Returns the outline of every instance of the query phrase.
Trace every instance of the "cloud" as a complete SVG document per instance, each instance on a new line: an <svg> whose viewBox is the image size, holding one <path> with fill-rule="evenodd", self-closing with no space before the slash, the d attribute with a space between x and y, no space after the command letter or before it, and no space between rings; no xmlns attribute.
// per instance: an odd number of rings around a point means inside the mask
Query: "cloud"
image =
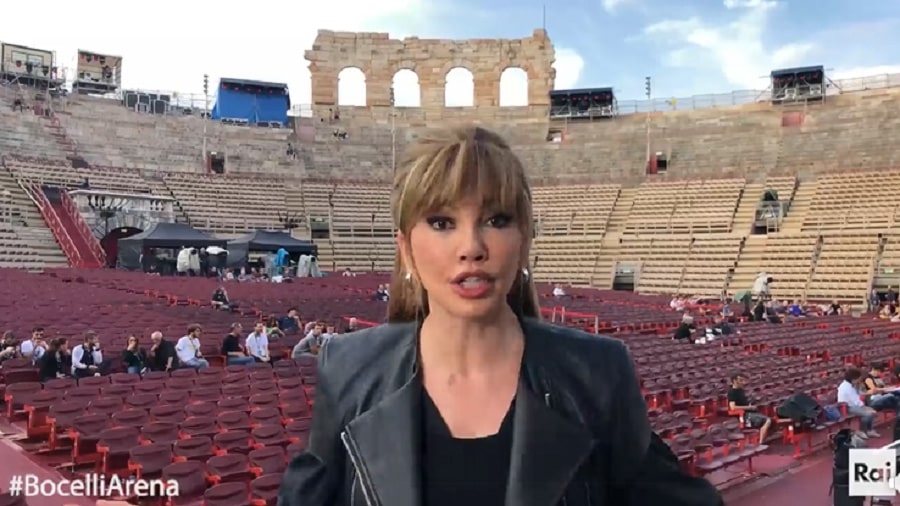
<svg viewBox="0 0 900 506"><path fill-rule="evenodd" d="M556 70L555 89L569 89L576 88L583 72L585 64L583 57L574 49L564 48L557 48L553 66Z"/></svg>
<svg viewBox="0 0 900 506"><path fill-rule="evenodd" d="M633 2L633 0L602 0L602 7L607 13L612 14L619 8Z"/></svg>
<svg viewBox="0 0 900 506"><path fill-rule="evenodd" d="M803 60L815 47L809 42L797 41L770 47L766 45L765 34L770 14L779 7L779 3L769 0L724 0L723 4L731 20L724 23L707 21L698 17L678 20L665 20L646 26L642 33L649 39L666 48L662 63L668 66L691 69L699 73L716 74L733 86L742 89L763 89L768 85L766 76L774 69L804 64Z"/></svg>

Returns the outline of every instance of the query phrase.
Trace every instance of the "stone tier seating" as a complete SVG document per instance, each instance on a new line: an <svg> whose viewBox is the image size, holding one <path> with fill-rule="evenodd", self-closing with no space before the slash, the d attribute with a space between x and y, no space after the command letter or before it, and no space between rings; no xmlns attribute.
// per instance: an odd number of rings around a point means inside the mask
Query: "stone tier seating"
<svg viewBox="0 0 900 506"><path fill-rule="evenodd" d="M878 250L879 240L877 235L855 232L854 235L836 236L828 235L823 237L822 248L817 260L805 294L806 298L812 300L844 299L847 294L857 294L864 297L872 284L872 276Z"/></svg>
<svg viewBox="0 0 900 506"><path fill-rule="evenodd" d="M621 189L620 185L566 185L562 186L542 186L533 188L533 196L534 216L541 235L602 235L606 230L606 226Z"/></svg>
<svg viewBox="0 0 900 506"><path fill-rule="evenodd" d="M642 236L636 237L624 236L622 242L619 258L621 262L634 263L636 268L636 290L642 293L673 293L673 286L677 290L685 264L689 254L690 238L686 236L674 236Z"/></svg>
<svg viewBox="0 0 900 506"><path fill-rule="evenodd" d="M803 226L803 231L821 231L878 230L894 227L900 208L897 202L897 196L900 192L900 171L887 171L834 174L820 176L817 180L818 184Z"/></svg>
<svg viewBox="0 0 900 506"><path fill-rule="evenodd" d="M533 256L532 264L534 268L536 278L544 281L587 285L592 284L597 267L598 251L600 250L602 237L590 236L554 236L539 236L535 239L532 250Z"/></svg>
<svg viewBox="0 0 900 506"><path fill-rule="evenodd" d="M812 272L812 260L815 253L819 237L815 234L801 235L789 235L773 234L766 236L752 236L746 241L740 256L729 291L732 296L739 291L751 289L759 272L767 272L775 278L771 291L774 297L788 300L803 299L808 281Z"/></svg>
<svg viewBox="0 0 900 506"><path fill-rule="evenodd" d="M713 233L730 232L738 202L745 183L744 179L713 179L702 181L692 180L672 182L645 183L640 186L629 215L625 231L631 233Z"/></svg>
<svg viewBox="0 0 900 506"><path fill-rule="evenodd" d="M678 293L689 295L701 295L715 297L719 297L725 287L725 283L729 270L735 268L742 241L741 237L727 236L708 236L698 235L693 238L678 289Z"/></svg>
<svg viewBox="0 0 900 506"><path fill-rule="evenodd" d="M321 182L312 181L303 183L303 200L305 208L310 217L319 217L330 218L336 235L342 236L371 235L374 227L375 235L392 236L392 225L390 213L390 188L386 185Z"/></svg>
<svg viewBox="0 0 900 506"><path fill-rule="evenodd" d="M166 186L181 205L193 226L210 231L231 234L261 229L275 230L284 228L283 220L287 209L288 196L295 196L297 192L296 184L274 179L262 181L258 179L242 177L195 175L174 173L162 179ZM303 216L296 216L296 205L295 212L290 218L304 222Z"/></svg>
<svg viewBox="0 0 900 506"><path fill-rule="evenodd" d="M207 150L227 153L227 166L231 172L293 173L301 166L299 161L287 159L286 150L292 131L287 129L260 128L230 125L193 116L142 114L124 108L119 101L90 97L71 97L67 106L66 114L59 115L68 136L77 142L79 154L94 164L143 168L154 170L199 172L203 168L202 155L204 121L207 133Z"/></svg>
<svg viewBox="0 0 900 506"><path fill-rule="evenodd" d="M900 272L900 236L890 235L884 238L884 247L880 263L878 267L881 272L889 271Z"/></svg>
<svg viewBox="0 0 900 506"><path fill-rule="evenodd" d="M43 156L63 159L65 155L58 143L45 125L49 120L36 115L26 107L25 112L19 112L11 107L17 94L12 89L0 86L0 139L0 153L7 154L32 155L39 153Z"/></svg>
<svg viewBox="0 0 900 506"><path fill-rule="evenodd" d="M43 184L47 184L65 187L71 189L78 187L87 179L92 187L115 192L130 193L150 193L150 188L144 178L136 171L110 167L99 167L74 169L67 162L59 160L24 158L7 158L6 167L20 180Z"/></svg>

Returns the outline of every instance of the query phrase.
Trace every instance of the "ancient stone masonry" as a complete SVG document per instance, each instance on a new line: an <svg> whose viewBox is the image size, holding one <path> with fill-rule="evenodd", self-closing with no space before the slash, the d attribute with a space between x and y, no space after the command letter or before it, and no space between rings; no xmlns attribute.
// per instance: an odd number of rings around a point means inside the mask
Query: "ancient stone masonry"
<svg viewBox="0 0 900 506"><path fill-rule="evenodd" d="M507 68L516 67L525 71L528 78L528 95L530 105L548 105L555 78L553 45L544 30L538 28L530 37L519 39L495 39L449 40L406 38L402 40L391 39L387 33L354 33L320 30L312 48L304 53L309 65L312 82L312 99L314 106L325 107L336 105L338 96L338 75L345 68L354 67L360 69L366 77L367 103L369 107L390 107L390 91L394 74L405 68L417 73L421 92L421 108L427 110L444 109L444 93L446 74L453 68L462 67L468 69L474 77L474 106L489 108L499 106L499 85L501 73Z"/></svg>

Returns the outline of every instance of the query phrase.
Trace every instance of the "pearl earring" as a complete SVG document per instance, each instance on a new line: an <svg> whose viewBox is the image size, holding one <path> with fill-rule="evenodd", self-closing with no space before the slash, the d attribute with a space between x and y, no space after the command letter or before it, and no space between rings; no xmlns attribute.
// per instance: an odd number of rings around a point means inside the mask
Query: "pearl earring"
<svg viewBox="0 0 900 506"><path fill-rule="evenodd" d="M408 272L407 272L405 276L405 281L410 282L412 278L412 274Z"/></svg>
<svg viewBox="0 0 900 506"><path fill-rule="evenodd" d="M528 280L530 276L530 272L529 272L528 268L523 268L522 271L522 273L525 279Z"/></svg>

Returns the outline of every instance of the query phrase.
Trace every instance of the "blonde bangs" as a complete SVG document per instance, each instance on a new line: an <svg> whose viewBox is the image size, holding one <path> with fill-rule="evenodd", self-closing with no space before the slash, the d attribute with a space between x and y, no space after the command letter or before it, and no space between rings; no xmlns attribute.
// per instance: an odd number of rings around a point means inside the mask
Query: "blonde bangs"
<svg viewBox="0 0 900 506"><path fill-rule="evenodd" d="M508 213L525 233L532 229L531 195L521 162L498 136L486 131L474 128L455 132L455 136L442 142L423 142L410 151L395 181L392 209L396 228L407 233L417 221L428 214L446 208L451 208L462 201L475 198L487 212Z"/></svg>

